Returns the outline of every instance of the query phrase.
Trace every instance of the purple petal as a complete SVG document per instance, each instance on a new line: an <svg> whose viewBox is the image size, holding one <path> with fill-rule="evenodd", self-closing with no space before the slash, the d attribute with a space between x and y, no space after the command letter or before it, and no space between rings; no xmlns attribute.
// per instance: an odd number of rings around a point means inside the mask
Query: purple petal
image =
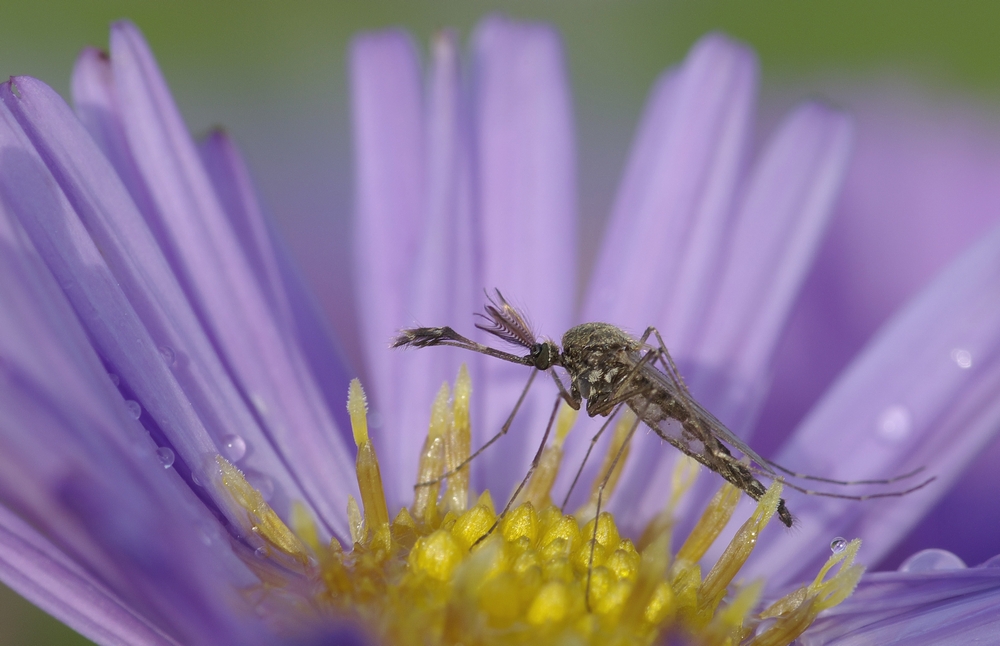
<svg viewBox="0 0 1000 646"><path fill-rule="evenodd" d="M918 574L888 572L865 575L855 592L844 602L823 614L798 641L805 646L832 645L847 646L880 646L892 644L925 645L971 643L994 643L1000 628L1000 615L996 612L1000 599L1000 572L995 568L976 568L964 570Z"/></svg>
<svg viewBox="0 0 1000 646"><path fill-rule="evenodd" d="M480 307L482 295L478 264L474 260L475 241L471 199L472 172L470 135L467 110L461 88L457 37L447 31L433 40L426 123L426 200L421 244L409 282L403 323L422 322L429 324L468 324L470 313ZM381 459L394 464L392 479L401 502L410 502L417 464L414 456L419 455L428 426L430 405L444 380L453 383L462 361L471 364L473 384L478 384L479 356L459 349L437 348L429 352L395 352L399 389L392 416L383 432L395 449ZM480 408L477 398L472 410Z"/></svg>
<svg viewBox="0 0 1000 646"><path fill-rule="evenodd" d="M287 249L277 235L270 219L265 216L257 197L249 171L236 145L225 133L216 132L209 136L199 150L209 175L243 247L247 252L261 289L266 295L285 337L297 341L302 356L306 359L330 410L341 414L345 409L344 402L350 379L342 350L336 345L328 323L323 319L314 297L308 290ZM334 414L345 443L352 442L348 420Z"/></svg>
<svg viewBox="0 0 1000 646"><path fill-rule="evenodd" d="M1000 386L1000 291L1000 230L996 230L964 254L888 323L841 377L797 431L776 461L805 473L846 480L883 478L926 466L925 476L935 476L938 480L907 496L857 502L812 496L790 496L790 510L800 518L800 529L796 533L765 541L751 571L770 571L769 580L775 584L808 576L819 567L819 558L810 558L836 535L863 538L865 562L877 562L927 511L1000 428L1000 404L994 396Z"/></svg>
<svg viewBox="0 0 1000 646"><path fill-rule="evenodd" d="M0 579L32 603L91 640L102 644L125 645L169 645L178 643L164 634L131 608L36 531L0 505Z"/></svg>
<svg viewBox="0 0 1000 646"><path fill-rule="evenodd" d="M652 91L606 233L584 308L584 320L606 320L639 335L649 324L659 328L669 348L691 354L695 332L705 325L704 316L724 262L728 232L733 227L734 199L743 165L756 92L756 62L750 51L716 34L699 40L680 69L663 74ZM660 484L650 486L651 474L658 469L667 482L676 453L666 450L656 435L637 434L618 498L621 502L645 494L656 509L664 503ZM567 448L567 464L578 464L587 446L580 442ZM647 505L630 505L636 526L652 512ZM581 434L590 436L598 427L592 421ZM571 474L564 474L559 482L568 484Z"/></svg>
<svg viewBox="0 0 1000 646"><path fill-rule="evenodd" d="M129 302L156 343L161 356L166 352L168 366L213 440L213 450L235 461L242 458L226 448L237 436L252 450L240 464L244 469L267 474L291 497L304 497L278 456L269 448L268 441L226 371L159 248L116 175L61 98L40 81L22 77L17 79L19 94L2 93L2 98L18 119L83 222ZM184 458L200 460L201 447L198 453Z"/></svg>
<svg viewBox="0 0 1000 646"><path fill-rule="evenodd" d="M515 305L523 307L542 334L562 334L573 322L577 265L577 222L572 107L559 35L545 25L517 23L494 17L483 20L473 36L474 57L476 158L482 288L499 288ZM549 387L529 397L512 432L519 440L500 444L483 458L488 461L487 471L497 478L488 483L491 488L508 491L537 447L556 393ZM496 432L509 413L529 375L523 368L492 361L484 363L485 381L491 385L484 402L485 437Z"/></svg>
<svg viewBox="0 0 1000 646"><path fill-rule="evenodd" d="M361 334L368 373L374 382L369 390L373 412L389 411L400 396L394 356L387 350L389 342L400 328L415 323L406 316L407 288L420 243L424 222L424 152L422 94L417 54L409 35L396 30L356 37L351 46L350 63L356 178L354 232L356 293ZM389 429L372 428L375 433L390 433Z"/></svg>
<svg viewBox="0 0 1000 646"><path fill-rule="evenodd" d="M130 607L179 641L209 643L236 634L234 620L241 612L235 590L253 582L245 568L234 560L229 542L212 538L222 530L173 469L165 470L146 431L130 414L60 288L21 229L5 210L11 195L5 190L0 216L0 325L0 410L0 499L5 507L25 520L120 599L128 599ZM22 190L37 188L27 172L14 177L27 180ZM87 285L69 285L69 292L87 292ZM241 618L248 627L256 623L250 616ZM45 193L33 192L37 205ZM207 544L193 528L202 528ZM14 522L4 526L13 532Z"/></svg>
<svg viewBox="0 0 1000 646"><path fill-rule="evenodd" d="M928 101L924 94L900 92L899 88L873 93L865 90L849 104L858 124L857 147L830 230L782 339L775 365L774 385L760 421L755 444L765 455L772 454L851 358L886 319L950 261L998 222L1000 207L1000 135L992 116L977 113L959 100ZM911 553L930 547L945 547L974 564L1000 551L1000 534L988 528L1000 527L1000 507L981 504L983 492L1000 489L1000 444L996 441L968 467L964 476L883 563L893 568Z"/></svg>
<svg viewBox="0 0 1000 646"><path fill-rule="evenodd" d="M679 71L662 76L649 102L609 224L584 306L584 320L603 320L640 332L649 324L659 327L669 347L684 347L673 340L690 336L689 328L696 326L708 301L703 291L719 261L726 227L730 224L735 191L743 165L756 92L757 68L752 52L720 36L711 34L698 42Z"/></svg>
<svg viewBox="0 0 1000 646"><path fill-rule="evenodd" d="M745 438L769 385L772 358L795 297L813 261L815 250L827 223L850 156L851 122L843 115L809 103L792 112L755 165L745 194L719 261L721 268L706 291L714 301L700 322L702 336L691 341L689 355L697 360L687 375L690 388L700 402L740 437ZM660 452L654 476L648 464L636 465L624 482L625 492L631 481L642 502L637 506L642 520L663 506L663 494L670 482L677 453L658 447L650 447L648 463ZM699 485L703 499L719 485L713 478L704 478Z"/></svg>
<svg viewBox="0 0 1000 646"><path fill-rule="evenodd" d="M109 367L118 374L186 463L193 469L199 468L205 455L214 455L215 447L188 399L167 367L157 346L135 311L66 197L59 189L7 106L19 100L8 83L0 87L0 97L4 104L0 111L0 144L6 149L0 163L0 191L7 207L21 222L41 256L64 289L78 316L85 324L91 338ZM93 157L87 161L101 162Z"/></svg>
<svg viewBox="0 0 1000 646"><path fill-rule="evenodd" d="M850 158L852 135L851 121L844 115L816 104L805 104L790 115L772 139L755 167L735 222L717 281L709 290L713 302L691 351L698 362L687 382L703 404L745 440L769 378L774 352L794 301L811 266L821 237L826 228ZM724 383L712 382L719 375L726 375Z"/></svg>
<svg viewBox="0 0 1000 646"><path fill-rule="evenodd" d="M354 490L352 465L335 421L296 344L283 336L280 323L271 311L194 146L150 51L136 28L128 23L115 23L111 32L112 70L120 111L112 116L120 120L133 156L155 208L144 214L184 288L247 401L251 402L272 446L296 478L309 503L327 529L343 537L348 533L341 506L347 493Z"/></svg>

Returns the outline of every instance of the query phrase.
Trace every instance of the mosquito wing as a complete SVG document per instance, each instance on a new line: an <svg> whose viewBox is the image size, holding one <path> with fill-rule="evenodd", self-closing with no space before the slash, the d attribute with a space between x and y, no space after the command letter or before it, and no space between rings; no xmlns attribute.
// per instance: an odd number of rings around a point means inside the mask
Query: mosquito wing
<svg viewBox="0 0 1000 646"><path fill-rule="evenodd" d="M690 395L685 387L674 379L647 362L640 362L639 368L642 372L642 376L676 400L688 413L690 422L697 424L703 432L729 445L756 463L760 469L771 475L776 475L768 463ZM668 432L661 422L657 427L671 437L677 437L676 431ZM683 439L678 437L678 441L683 442Z"/></svg>

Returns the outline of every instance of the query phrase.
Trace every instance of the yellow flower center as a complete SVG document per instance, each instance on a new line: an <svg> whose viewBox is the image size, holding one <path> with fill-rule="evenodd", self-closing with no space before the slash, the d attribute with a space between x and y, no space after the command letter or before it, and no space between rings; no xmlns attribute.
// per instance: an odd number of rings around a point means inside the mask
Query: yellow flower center
<svg viewBox="0 0 1000 646"><path fill-rule="evenodd" d="M279 630L293 631L331 616L355 619L388 644L485 644L540 643L651 644L669 634L704 644L788 645L809 626L820 611L838 604L851 593L865 568L853 562L861 541L855 540L830 558L813 582L760 610L761 581L735 588L731 585L776 509L781 490L780 480L773 483L717 561L704 576L699 562L732 517L741 492L727 482L712 499L695 528L674 555L669 551L674 508L693 482L699 465L684 457L675 471L671 499L636 542L621 536L609 512L594 518L601 482L595 483L590 500L573 516L552 505L549 494L561 461L563 442L577 414L566 406L558 415L554 441L544 449L536 471L505 514L498 515L488 491L469 507L469 379L463 365L452 396L446 383L434 403L430 430L421 455L413 504L389 520L377 458L368 436L364 395L358 380L352 381L348 402L357 448L357 473L362 507L350 496L347 507L353 547L347 552L334 537L328 545L320 542L317 529L302 504L293 507L290 529L232 465L219 456L222 485L246 513L245 526L254 555L243 554L263 583L246 593ZM600 474L607 474L626 439L634 417L620 420ZM613 472L602 490L609 496L618 475ZM827 573L840 562L838 572L827 581Z"/></svg>

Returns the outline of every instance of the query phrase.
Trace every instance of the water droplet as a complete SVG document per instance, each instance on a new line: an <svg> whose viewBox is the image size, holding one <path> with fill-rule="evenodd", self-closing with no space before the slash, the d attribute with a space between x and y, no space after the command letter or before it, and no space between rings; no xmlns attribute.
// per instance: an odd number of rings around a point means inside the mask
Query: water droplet
<svg viewBox="0 0 1000 646"><path fill-rule="evenodd" d="M891 442L897 442L907 437L910 433L912 425L911 415L908 409L901 405L894 405L885 409L879 416L877 424L877 430L880 437Z"/></svg>
<svg viewBox="0 0 1000 646"><path fill-rule="evenodd" d="M982 563L976 567L985 568L1000 568L1000 555L996 555Z"/></svg>
<svg viewBox="0 0 1000 646"><path fill-rule="evenodd" d="M160 447L156 449L156 454L159 460L165 469L172 467L175 460L175 454L170 448L164 447Z"/></svg>
<svg viewBox="0 0 1000 646"><path fill-rule="evenodd" d="M961 558L946 550L934 548L923 550L912 555L903 562L898 569L901 572L926 572L965 569L967 566Z"/></svg>
<svg viewBox="0 0 1000 646"><path fill-rule="evenodd" d="M264 546L256 548L254 552L255 556L262 559L267 557L267 550Z"/></svg>
<svg viewBox="0 0 1000 646"><path fill-rule="evenodd" d="M229 435L222 438L223 455L231 462L235 462L241 459L246 453L247 446L245 440L237 435Z"/></svg>
<svg viewBox="0 0 1000 646"><path fill-rule="evenodd" d="M111 381L116 387L120 385L120 378L117 374L113 373L108 373L108 376Z"/></svg>
<svg viewBox="0 0 1000 646"><path fill-rule="evenodd" d="M950 356L959 368L966 369L970 368L972 365L972 355L970 351L962 348L956 348L951 351Z"/></svg>
<svg viewBox="0 0 1000 646"><path fill-rule="evenodd" d="M160 346L158 349L161 356L166 366L171 367L175 366L176 360L176 354L172 347L166 346Z"/></svg>
<svg viewBox="0 0 1000 646"><path fill-rule="evenodd" d="M126 400L126 405L130 415L132 418L138 420L142 414L142 410L141 405L137 402L133 400Z"/></svg>
<svg viewBox="0 0 1000 646"><path fill-rule="evenodd" d="M259 492L265 501L270 501L274 494L275 488L274 481L268 476L255 470L246 470L245 477L248 483Z"/></svg>
<svg viewBox="0 0 1000 646"><path fill-rule="evenodd" d="M208 486L213 480L217 482L221 475L221 468L218 463L215 455L204 454L201 460L201 469L192 468L191 473L192 480L195 485L202 487Z"/></svg>
<svg viewBox="0 0 1000 646"><path fill-rule="evenodd" d="M835 554L841 553L847 548L848 542L845 538L838 536L831 541L830 546L831 551Z"/></svg>

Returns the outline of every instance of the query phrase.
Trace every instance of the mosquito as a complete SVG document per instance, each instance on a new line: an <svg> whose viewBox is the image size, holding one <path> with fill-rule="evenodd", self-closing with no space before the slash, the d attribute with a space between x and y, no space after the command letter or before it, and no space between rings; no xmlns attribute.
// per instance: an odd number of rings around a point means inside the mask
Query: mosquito
<svg viewBox="0 0 1000 646"><path fill-rule="evenodd" d="M498 289L493 297L487 294L486 314L476 314L486 321L475 326L510 344L525 348L529 354L521 356L480 344L461 335L450 327L423 327L400 330L391 347L455 346L549 373L555 381L561 399L577 411L585 402L588 417L609 417L623 406L628 406L640 421L674 447L716 473L756 501L765 494L766 488L756 475L771 479L782 477L774 469L796 477L839 485L888 483L910 477L923 469L887 480L841 481L795 473L762 458L692 397L656 328L650 326L638 340L612 324L595 322L578 325L564 333L561 348L551 340L538 341L523 315L506 301ZM904 495L931 483L933 477L907 490L859 496L813 491L788 483L791 488L810 494L859 500ZM533 373L502 429L453 471L459 470L507 432L537 372ZM775 511L783 524L792 528L793 517L782 498ZM559 366L567 372L570 384L568 389L553 368ZM537 464L541 446L522 487ZM734 456L732 450L743 454L742 460ZM606 424L591 443L592 447ZM655 345L647 341L655 337Z"/></svg>

